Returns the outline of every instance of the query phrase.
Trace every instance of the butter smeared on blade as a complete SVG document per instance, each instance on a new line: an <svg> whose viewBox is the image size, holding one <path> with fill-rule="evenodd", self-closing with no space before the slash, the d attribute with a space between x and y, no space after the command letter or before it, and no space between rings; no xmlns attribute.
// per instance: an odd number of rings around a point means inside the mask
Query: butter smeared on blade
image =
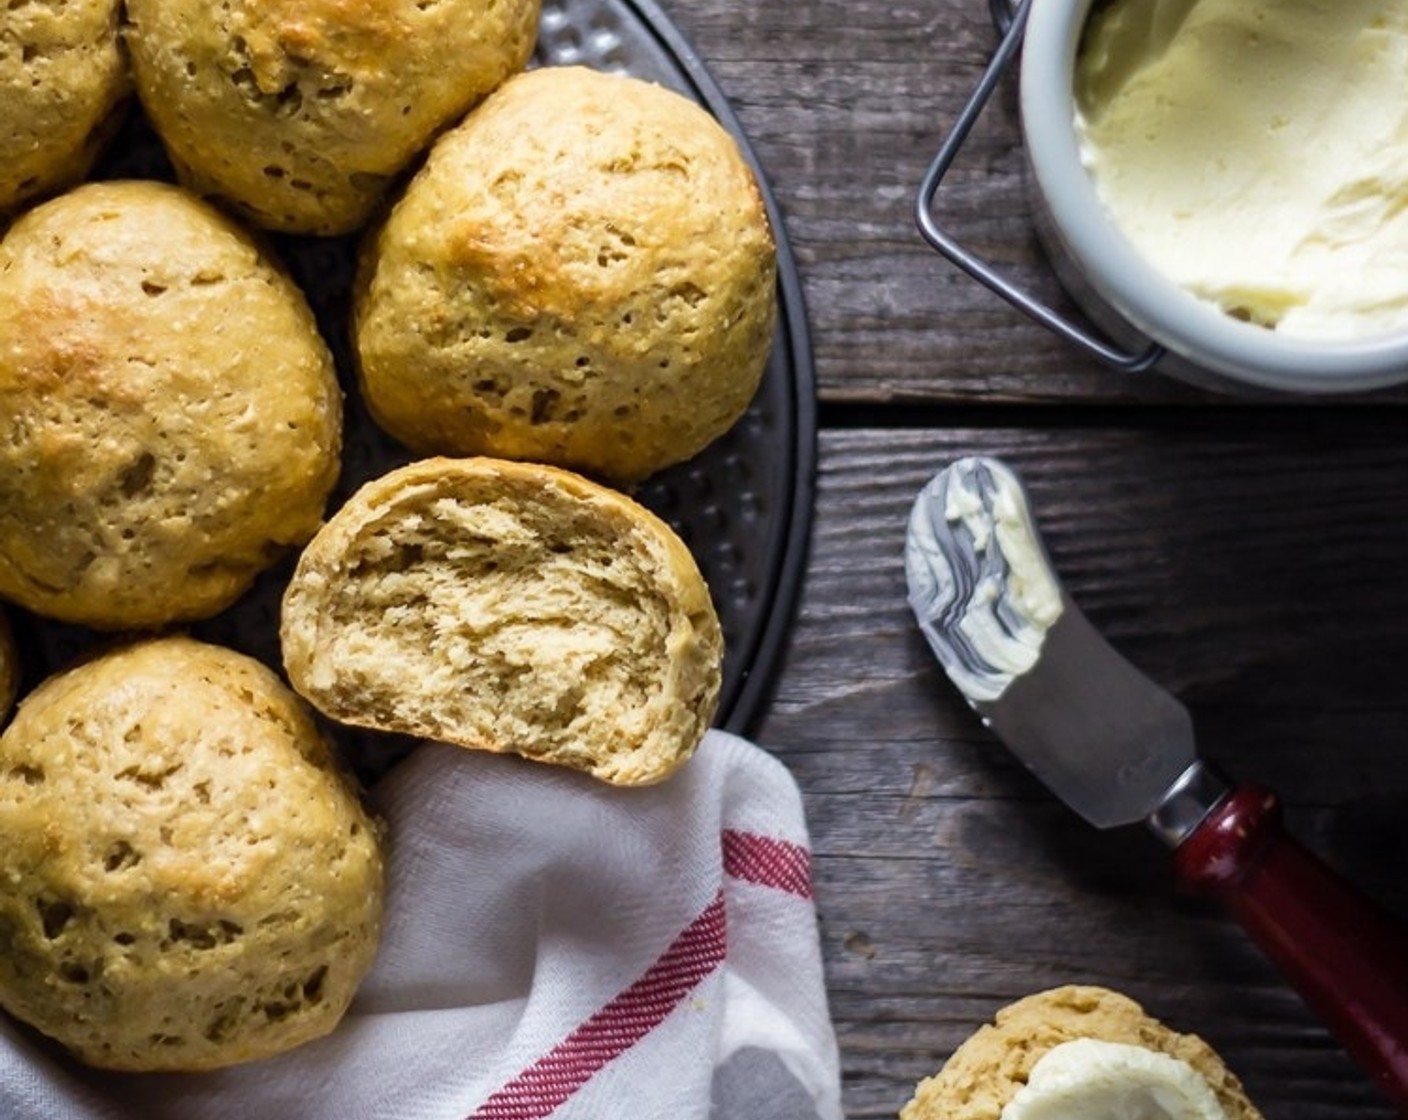
<svg viewBox="0 0 1408 1120"><path fill-rule="evenodd" d="M1037 663L1046 633L1062 612L1061 596L1034 529L1017 478L995 460L961 459L926 485L913 507L906 547L906 565L910 602L922 629L948 675L971 702L998 699L1010 683Z"/></svg>
<svg viewBox="0 0 1408 1120"><path fill-rule="evenodd" d="M947 674L989 728L1061 799L1100 828L1149 819L1172 800L1182 806L1185 783L1202 791L1189 716L1182 706L1110 648L1060 586L1028 509L1026 494L1014 472L995 458L974 457L957 460L939 472L916 498L907 531L905 561L910 603L921 629ZM1199 820L1205 809L1199 799L1195 813ZM1185 826L1180 812L1175 832Z"/></svg>

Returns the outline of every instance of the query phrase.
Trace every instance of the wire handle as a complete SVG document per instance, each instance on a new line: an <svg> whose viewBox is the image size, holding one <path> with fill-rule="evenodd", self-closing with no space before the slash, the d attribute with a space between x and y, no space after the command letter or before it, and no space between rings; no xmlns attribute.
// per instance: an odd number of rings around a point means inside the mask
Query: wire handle
<svg viewBox="0 0 1408 1120"><path fill-rule="evenodd" d="M1128 352L1100 336L1072 322L1007 280L990 264L970 251L940 226L933 212L934 201L943 179L1019 49L1033 0L1023 0L1014 13L1008 0L988 0L993 22L1002 34L999 44L984 72L926 172L918 194L916 218L920 232L927 242L955 265L1047 329L1117 370L1134 373L1147 371L1164 355L1165 349L1153 341L1139 352Z"/></svg>

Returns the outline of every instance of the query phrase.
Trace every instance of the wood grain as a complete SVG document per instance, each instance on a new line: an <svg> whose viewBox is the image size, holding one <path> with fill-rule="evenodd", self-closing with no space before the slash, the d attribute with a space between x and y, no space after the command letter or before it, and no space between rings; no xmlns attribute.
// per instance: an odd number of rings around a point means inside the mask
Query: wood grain
<svg viewBox="0 0 1408 1120"><path fill-rule="evenodd" d="M734 105L779 198L812 315L822 398L860 404L907 404L915 401L1140 404L1234 403L1158 376L1119 375L1058 341L937 255L919 238L914 219L915 195L926 168L988 61L997 39L984 0L751 0L690 0L666 5L668 13L696 47ZM938 211L954 233L1029 291L1070 312L1033 233L1013 79L1008 79L969 139L941 192ZM1400 391L1337 399L1336 407L1364 407L1384 398L1408 400ZM1265 399L1246 392L1240 404Z"/></svg>
<svg viewBox="0 0 1408 1120"><path fill-rule="evenodd" d="M1408 462L1401 391L1314 401L1206 393L1157 376L1121 376L1077 355L940 259L914 229L914 194L931 157L985 64L996 38L981 1L697 0L669 7L733 101L780 201L812 320L823 426L812 555L791 645L760 739L784 758L803 786L816 848L821 929L850 1117L894 1117L914 1086L1002 1004L1045 986L1080 980L1121 988L1178 1029L1200 1032L1219 1048L1271 1120L1361 1120L1392 1115L1371 1086L1226 917L1173 891L1166 852L1138 829L1100 835L1055 803L979 726L938 671L907 613L900 556L904 519L915 492L940 464L963 452L1001 452L1026 472L1055 561L1077 601L1120 649L1189 704L1203 751L1235 775L1277 787L1297 835L1399 916L1408 920L1408 691L1408 589ZM944 221L1021 285L1066 307L1033 235L1014 92L1009 80L970 139L939 199Z"/></svg>

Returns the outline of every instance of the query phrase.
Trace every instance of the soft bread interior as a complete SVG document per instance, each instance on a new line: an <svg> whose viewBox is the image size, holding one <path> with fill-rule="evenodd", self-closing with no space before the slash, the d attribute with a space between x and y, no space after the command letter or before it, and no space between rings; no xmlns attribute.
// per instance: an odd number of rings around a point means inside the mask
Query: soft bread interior
<svg viewBox="0 0 1408 1120"><path fill-rule="evenodd" d="M566 472L497 460L439 460L415 464L367 486L344 507L306 551L284 600L284 657L295 687L336 720L573 766L626 785L658 780L697 745L717 703L721 641L712 604L693 560L667 526L627 498Z"/></svg>

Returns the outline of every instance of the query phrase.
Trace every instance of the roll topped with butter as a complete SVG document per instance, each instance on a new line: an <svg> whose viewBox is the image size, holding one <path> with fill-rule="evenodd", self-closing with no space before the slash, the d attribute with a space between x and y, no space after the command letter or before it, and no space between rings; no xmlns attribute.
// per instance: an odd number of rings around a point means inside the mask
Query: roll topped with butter
<svg viewBox="0 0 1408 1120"><path fill-rule="evenodd" d="M984 1026L959 1047L938 1074L921 1082L900 1120L1123 1120L1134 1116L1150 1120L1261 1120L1261 1115L1216 1052L1201 1038L1171 1030L1123 995L1097 986L1066 986L1031 995L999 1011L993 1023Z"/></svg>

